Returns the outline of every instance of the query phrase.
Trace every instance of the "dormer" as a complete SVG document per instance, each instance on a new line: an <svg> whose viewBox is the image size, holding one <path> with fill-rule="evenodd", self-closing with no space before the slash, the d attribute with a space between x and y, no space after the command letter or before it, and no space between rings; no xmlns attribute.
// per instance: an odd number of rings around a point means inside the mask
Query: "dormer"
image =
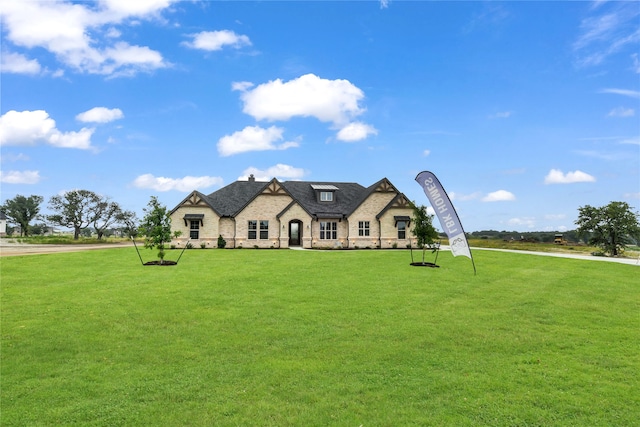
<svg viewBox="0 0 640 427"><path fill-rule="evenodd" d="M310 184L315 193L317 201L321 203L334 203L336 200L336 196L335 192L339 190L336 186L328 184Z"/></svg>

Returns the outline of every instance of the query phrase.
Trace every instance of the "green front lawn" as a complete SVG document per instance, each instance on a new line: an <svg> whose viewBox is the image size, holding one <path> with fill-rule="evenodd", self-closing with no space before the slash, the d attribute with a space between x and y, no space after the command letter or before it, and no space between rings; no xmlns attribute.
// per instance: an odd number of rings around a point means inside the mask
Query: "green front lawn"
<svg viewBox="0 0 640 427"><path fill-rule="evenodd" d="M411 267L408 251L188 250L177 267L142 266L133 248L0 258L2 347L0 388L1 425L200 426L479 426L552 425L589 426L634 425L640 415L640 285L637 266L486 251L474 251L478 275L474 276L470 260L443 252L438 259L439 269ZM176 259L180 252L171 250L166 259ZM144 251L145 260L154 258L156 252Z"/></svg>

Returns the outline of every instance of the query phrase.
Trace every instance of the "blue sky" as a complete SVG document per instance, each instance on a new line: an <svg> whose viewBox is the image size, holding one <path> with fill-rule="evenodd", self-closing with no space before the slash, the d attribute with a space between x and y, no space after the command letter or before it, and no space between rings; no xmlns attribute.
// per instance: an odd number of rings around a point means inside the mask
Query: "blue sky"
<svg viewBox="0 0 640 427"><path fill-rule="evenodd" d="M429 205L415 178L423 169L434 172L447 190L467 231L488 229L530 231L574 229L578 206L624 201L637 209L640 204L640 2L468 2L368 1L346 2L230 2L154 0L106 0L94 2L2 0L1 114L0 123L2 202L19 194L44 196L43 212L50 197L72 189L86 189L107 196L140 215L153 194L171 209L194 189L207 194L252 173L259 179L355 182L368 186L385 177L412 200Z"/></svg>

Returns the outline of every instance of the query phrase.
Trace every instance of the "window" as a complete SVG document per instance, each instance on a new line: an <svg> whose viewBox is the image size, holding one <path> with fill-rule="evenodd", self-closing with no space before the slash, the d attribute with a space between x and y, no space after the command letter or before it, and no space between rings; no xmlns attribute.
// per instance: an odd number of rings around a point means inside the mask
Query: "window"
<svg viewBox="0 0 640 427"><path fill-rule="evenodd" d="M320 201L327 202L333 201L333 192L323 191L321 191L320 194Z"/></svg>
<svg viewBox="0 0 640 427"><path fill-rule="evenodd" d="M255 220L249 220L248 223L248 239L256 239L257 237L257 221Z"/></svg>
<svg viewBox="0 0 640 427"><path fill-rule="evenodd" d="M195 240L199 239L199 233L200 221L198 220L191 220L190 223L190 239L194 239Z"/></svg>
<svg viewBox="0 0 640 427"><path fill-rule="evenodd" d="M369 236L370 234L370 222L368 221L359 221L358 226L358 232L359 236Z"/></svg>
<svg viewBox="0 0 640 427"><path fill-rule="evenodd" d="M337 239L337 222L320 222L320 239L324 240L333 239Z"/></svg>
<svg viewBox="0 0 640 427"><path fill-rule="evenodd" d="M268 239L268 233L269 225L269 221L265 220L261 220L260 223L260 239Z"/></svg>
<svg viewBox="0 0 640 427"><path fill-rule="evenodd" d="M406 239L406 222L404 221L399 221L397 222L398 234L398 239Z"/></svg>

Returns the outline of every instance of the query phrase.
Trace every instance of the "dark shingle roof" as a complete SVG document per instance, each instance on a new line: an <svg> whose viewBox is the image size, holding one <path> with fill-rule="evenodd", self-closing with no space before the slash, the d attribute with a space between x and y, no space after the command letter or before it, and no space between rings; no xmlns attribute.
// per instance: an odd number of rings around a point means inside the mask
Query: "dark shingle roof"
<svg viewBox="0 0 640 427"><path fill-rule="evenodd" d="M356 207L355 202L359 200L361 193L366 189L358 183L322 182L288 181L280 184L291 194L291 196L309 212L318 217L329 217L344 216L351 212ZM334 194L334 202L319 202L312 185L331 185L339 188Z"/></svg>
<svg viewBox="0 0 640 427"><path fill-rule="evenodd" d="M230 217L234 216L248 204L269 182L247 181L236 181L206 196L210 204L216 207L217 212L222 216L226 216Z"/></svg>

